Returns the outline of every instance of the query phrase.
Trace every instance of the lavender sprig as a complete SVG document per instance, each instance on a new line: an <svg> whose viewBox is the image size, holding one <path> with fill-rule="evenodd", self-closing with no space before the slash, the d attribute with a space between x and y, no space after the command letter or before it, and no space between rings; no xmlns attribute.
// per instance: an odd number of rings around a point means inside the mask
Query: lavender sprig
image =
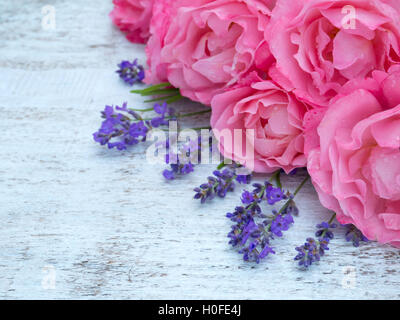
<svg viewBox="0 0 400 320"><path fill-rule="evenodd" d="M255 261L257 264L262 259L275 252L270 242L276 237L283 237L283 231L288 230L293 222L293 217L285 212L279 213L275 210L272 211L272 215L268 216L262 213L260 205L262 201L266 199L267 190L270 185L267 181L264 186L260 189L260 185L254 184L255 190L250 194L246 190L242 195L242 203L247 205L245 206L236 207L234 213L227 213L227 217L235 223L232 227L231 232L227 235L230 239L229 243L234 247L239 247L239 253L243 254L244 261Z"/></svg>
<svg viewBox="0 0 400 320"><path fill-rule="evenodd" d="M234 191L235 185L235 181L241 184L249 184L251 181L251 174L239 174L235 171L241 166L235 163L232 167L227 167L222 170L215 170L213 173L214 176L209 176L207 182L194 189L195 192L194 199L200 199L202 204L208 200L212 200L217 196L221 198L224 198L228 192Z"/></svg>
<svg viewBox="0 0 400 320"><path fill-rule="evenodd" d="M132 86L133 84L138 82L142 82L145 76L145 74L143 66L138 64L137 59L136 59L132 62L127 61L123 61L118 65L119 69L116 72L124 82Z"/></svg>
<svg viewBox="0 0 400 320"><path fill-rule="evenodd" d="M347 224L349 225L345 225L345 226L347 230L345 235L347 243L351 241L354 247L359 247L361 241L362 242L369 242L369 239L364 236L361 231L356 228L353 224Z"/></svg>
<svg viewBox="0 0 400 320"><path fill-rule="evenodd" d="M201 159L201 154L199 151L201 147L201 137L199 137L197 142L192 140L185 144L180 147L177 154L173 154L171 150L169 150L169 141L166 142L166 148L168 152L166 156L166 164L169 164L170 168L163 171L163 175L165 179L170 180L174 180L179 176L186 175L194 171L194 163L199 163ZM172 157L177 160L173 163L170 163L170 158Z"/></svg>
<svg viewBox="0 0 400 320"><path fill-rule="evenodd" d="M104 121L103 121L99 130L93 134L94 140L102 145L107 145L109 149L116 148L119 150L126 150L128 146L136 145L140 142L146 141L146 136L149 130L164 125L168 125L170 120L174 119L173 115L174 113L173 109L169 108L166 103L162 104L154 104L153 109L157 115L155 117L147 119L143 119L136 109L131 109L127 107L127 103L123 103L122 107L116 106L105 106L104 110L101 114Z"/></svg>
<svg viewBox="0 0 400 320"><path fill-rule="evenodd" d="M270 254L275 254L274 248L271 245L271 241L276 237L282 237L284 231L288 230L294 222L293 216L299 212L294 202L294 198L309 178L308 176L299 186L293 195L285 191L280 187L275 187L269 182L275 179L279 182L279 171L273 175L272 179L261 184L253 184L254 188L252 192L244 191L241 198L243 206L236 207L234 213L227 213L227 217L236 224L232 226L228 236L230 239L229 243L234 247L240 248L239 253L243 254L244 261L254 261L258 263ZM265 215L262 211L260 204L264 201L271 206L284 200L286 201L279 211L273 210L271 215Z"/></svg>
<svg viewBox="0 0 400 320"><path fill-rule="evenodd" d="M197 139L189 141L179 146L177 154L176 155L170 147L170 142L168 139L165 144L162 144L167 150L166 160L165 161L170 167L170 169L165 169L163 172L163 176L168 180L173 180L180 176L186 175L194 171L195 165L201 163L202 159L202 152L203 146L208 145L211 155L215 150L213 143L214 142L211 136L207 137L199 136ZM196 112L196 114L201 114L206 112L202 111L200 112ZM242 176L238 176L239 181L241 179L243 180ZM176 160L171 163L170 158ZM211 129L209 128L198 128L201 129Z"/></svg>
<svg viewBox="0 0 400 320"><path fill-rule="evenodd" d="M317 241L313 238L307 238L305 244L299 247L296 247L296 251L298 251L298 255L293 259L297 261L299 265L306 269L311 266L314 262L320 261L320 258L325 255L325 251L329 250L329 246L330 240L334 238L334 233L330 230L337 227L337 224L332 223L336 216L335 213L328 222L322 222L316 226L318 230L315 234Z"/></svg>

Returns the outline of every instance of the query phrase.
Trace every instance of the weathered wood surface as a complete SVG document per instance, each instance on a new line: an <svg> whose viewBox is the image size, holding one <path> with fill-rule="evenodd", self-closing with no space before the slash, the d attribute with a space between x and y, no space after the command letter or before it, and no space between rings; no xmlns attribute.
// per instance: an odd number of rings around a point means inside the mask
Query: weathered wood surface
<svg viewBox="0 0 400 320"><path fill-rule="evenodd" d="M293 260L295 247L313 233L315 224L331 214L321 207L310 183L298 197L301 215L285 238L276 242L277 255L258 265L246 264L227 244L226 234L231 223L223 216L238 203L239 190L224 201L217 200L203 206L192 200L192 188L200 184L214 168L205 165L197 169L196 173L181 180L165 183L160 174L161 168L146 164L144 157L145 146L140 146L124 153L110 152L95 144L90 137L99 125L99 112L105 104L117 104L127 100L132 105L141 105L139 98L128 93L128 88L115 77L115 66L121 59L138 57L143 63L145 59L143 46L129 44L111 24L107 16L112 6L108 0L86 1L12 1L0 0L0 128L1 132L0 153L0 298L67 298L146 299L167 298L198 299L206 298L285 299L327 298L340 299L396 299L400 297L399 251L393 248L372 243L356 249L344 241L342 229L332 243L331 250L321 263L307 272L299 270ZM56 10L56 30L43 30L41 23L43 5L52 4ZM283 181L293 190L301 178L292 177ZM354 271L355 281L345 275L347 268Z"/></svg>

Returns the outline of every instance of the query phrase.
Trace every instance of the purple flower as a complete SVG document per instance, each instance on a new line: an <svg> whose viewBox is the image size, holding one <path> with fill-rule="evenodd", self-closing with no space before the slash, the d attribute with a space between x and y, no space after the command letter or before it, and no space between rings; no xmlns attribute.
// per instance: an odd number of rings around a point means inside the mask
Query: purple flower
<svg viewBox="0 0 400 320"><path fill-rule="evenodd" d="M126 110L126 103L124 103L122 108L117 106L116 106L115 110L113 106L105 106L105 108L102 112L102 118L105 119L102 123L100 129L96 132L93 135L94 140L102 145L107 145L111 149L116 148L119 150L125 150L129 146L139 143L141 141L145 141L148 130L143 121L138 122L131 119L128 115L114 111L116 110Z"/></svg>
<svg viewBox="0 0 400 320"><path fill-rule="evenodd" d="M181 170L182 172L182 174L188 174L194 171L193 166L191 163L186 163L188 164L184 164Z"/></svg>
<svg viewBox="0 0 400 320"><path fill-rule="evenodd" d="M330 222L322 222L316 226L318 230L316 231L317 241L313 238L307 238L306 243L301 246L295 248L298 253L294 259L299 262L297 263L304 268L308 268L310 266L315 262L320 261L320 259L325 253L330 248L328 247L330 240L334 238L333 232L329 229L335 229L337 225ZM331 220L333 220L333 216Z"/></svg>
<svg viewBox="0 0 400 320"><path fill-rule="evenodd" d="M114 110L121 111L130 115L133 116L134 119L139 120L140 120L141 116L140 118L139 114L132 110L127 107L127 102L124 102L122 106L123 107L116 106Z"/></svg>
<svg viewBox="0 0 400 320"><path fill-rule="evenodd" d="M282 189L277 187L277 188L274 187L270 184L269 183L266 189L266 194L267 200L270 205L274 205L274 204L283 200L287 198Z"/></svg>
<svg viewBox="0 0 400 320"><path fill-rule="evenodd" d="M272 221L270 227L271 232L275 235L279 237L282 237L282 231L287 231L294 222L293 217L289 214L286 215L276 214L274 219Z"/></svg>
<svg viewBox="0 0 400 320"><path fill-rule="evenodd" d="M104 111L102 113L105 119L111 119L114 114L115 116L114 110L115 109L111 106L106 105ZM125 106L126 104L127 103L122 104Z"/></svg>
<svg viewBox="0 0 400 320"><path fill-rule="evenodd" d="M329 229L333 229L337 227L337 225L332 223L324 222L322 222L316 226L318 230L317 231L315 234L317 237L321 237L323 236L324 238L333 239L334 237L333 232Z"/></svg>
<svg viewBox="0 0 400 320"><path fill-rule="evenodd" d="M169 148L170 143L167 139L167 142L162 146L167 148L167 152L165 160L165 163L169 165L174 173L174 177L181 175L185 175L189 174L194 171L194 166L192 162L197 159L198 161L199 155L196 151L198 151L192 146L197 143L193 141L189 141L189 143L182 146L180 148L178 151L178 154L174 154ZM184 156L184 164L181 160L180 156ZM165 178L165 174L163 173L163 174ZM171 161L172 158L174 161ZM171 163L175 162L177 163Z"/></svg>
<svg viewBox="0 0 400 320"><path fill-rule="evenodd" d="M251 193L248 191L244 191L242 195L241 200L243 204L249 204L253 202L254 201L254 197L253 197L252 193Z"/></svg>
<svg viewBox="0 0 400 320"><path fill-rule="evenodd" d="M102 145L107 145L109 149L116 148L119 150L125 150L129 146L137 144L146 140L147 133L151 128L169 124L165 119L163 115L160 119L159 115L149 120L143 120L141 116L133 110L129 109L126 102L121 106L105 106L104 110L101 113L103 119L104 119L99 130L93 134L94 140Z"/></svg>
<svg viewBox="0 0 400 320"><path fill-rule="evenodd" d="M253 184L254 188L252 192L246 191L242 192L241 200L244 206L236 207L234 212L229 212L225 215L234 223L228 235L230 239L229 243L234 247L239 247L239 253L243 254L244 261L255 261L257 264L262 259L275 252L270 245L270 242L275 236L282 237L282 232L288 230L294 222L293 218L290 213L294 209L288 210L290 204L295 207L294 201L290 198L286 204L281 208L280 213L273 211L273 216L268 216L262 213L260 205L265 199L268 204L268 198L267 189L271 190L271 185L268 181L263 184Z"/></svg>
<svg viewBox="0 0 400 320"><path fill-rule="evenodd" d="M162 117L154 117L156 118L152 118L150 121L152 127L157 128L163 125L168 125L168 121L167 121Z"/></svg>
<svg viewBox="0 0 400 320"><path fill-rule="evenodd" d="M370 241L363 235L361 231L357 229L354 225L350 224L344 226L347 228L345 236L346 237L346 241L350 242L351 241L354 247L359 247L361 241L362 242L366 242Z"/></svg>
<svg viewBox="0 0 400 320"><path fill-rule="evenodd" d="M163 125L168 125L170 120L176 120L174 116L173 118L174 111L171 107L170 109L165 101L162 105L156 103L153 108L157 116L151 119L150 123L152 127L157 128ZM166 116L168 113L169 117L167 119Z"/></svg>
<svg viewBox="0 0 400 320"><path fill-rule="evenodd" d="M170 180L174 180L175 178L174 172L172 170L168 170L166 168L163 172L163 177L164 175L165 179Z"/></svg>
<svg viewBox="0 0 400 320"><path fill-rule="evenodd" d="M137 59L136 59L132 62L127 61L123 61L117 66L120 68L116 71L119 75L122 80L128 84L132 86L132 85L137 82L142 82L145 76L145 74L143 66L138 64Z"/></svg>
<svg viewBox="0 0 400 320"><path fill-rule="evenodd" d="M238 183L243 184L249 184L251 180L251 175L237 175L236 180Z"/></svg>
<svg viewBox="0 0 400 320"><path fill-rule="evenodd" d="M184 152L188 154L194 153L200 150L201 146L201 137L199 137L198 141L192 140L191 140L187 143L183 145L182 150Z"/></svg>
<svg viewBox="0 0 400 320"><path fill-rule="evenodd" d="M111 149L116 148L121 151L124 150L126 150L126 144L122 142L116 142L112 143L108 143L108 148Z"/></svg>
<svg viewBox="0 0 400 320"><path fill-rule="evenodd" d="M167 103L165 102L161 105L157 103L154 106L154 111L158 114L159 114L163 116L167 113L168 109Z"/></svg>
<svg viewBox="0 0 400 320"><path fill-rule="evenodd" d="M307 268L310 266L315 262L320 260L320 252L318 243L312 238L308 238L306 243L300 247L296 247L296 251L298 251L298 255L293 259L297 260L299 265L305 267L303 268Z"/></svg>
<svg viewBox="0 0 400 320"><path fill-rule="evenodd" d="M275 254L275 252L269 245L265 245L265 246L260 253L258 257L261 259L265 258L266 257L271 253L271 254Z"/></svg>
<svg viewBox="0 0 400 320"><path fill-rule="evenodd" d="M224 198L227 193L233 191L235 187L235 181L237 177L235 173L235 165L232 167L227 167L221 171L217 170L213 171L214 177L208 177L208 183L200 185L200 188L195 188L194 191L196 192L194 198L196 199L200 199L202 203L208 200L214 199L216 195L217 197ZM249 182L251 179L251 174L248 180Z"/></svg>

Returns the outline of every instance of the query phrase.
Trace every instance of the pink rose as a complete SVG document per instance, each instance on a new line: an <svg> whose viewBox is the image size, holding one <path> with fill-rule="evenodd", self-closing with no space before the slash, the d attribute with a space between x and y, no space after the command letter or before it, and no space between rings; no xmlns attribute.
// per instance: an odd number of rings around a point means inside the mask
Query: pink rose
<svg viewBox="0 0 400 320"><path fill-rule="evenodd" d="M168 30L173 12L176 12L177 7L173 6L172 4L174 0L156 0L153 6L152 17L150 27L150 33L151 35L146 46L147 66L144 83L149 84L156 84L168 81L167 70L168 65L161 61L161 51L164 46L164 39Z"/></svg>
<svg viewBox="0 0 400 320"><path fill-rule="evenodd" d="M303 103L298 101L293 94L286 92L270 81L260 80L248 85L238 86L214 97L211 103L212 110L211 123L215 136L219 140L221 153L226 157L234 160L257 172L271 173L279 168L284 169L287 173L298 167L303 167L307 164L303 151L302 119L307 108ZM223 130L230 132L232 140L226 138ZM246 134L245 129L254 130L252 134ZM235 129L239 129L239 135L235 137Z"/></svg>
<svg viewBox="0 0 400 320"><path fill-rule="evenodd" d="M113 0L114 8L110 15L113 23L119 27L121 31L125 32L128 40L134 43L145 43L150 35L149 28L153 4L154 0Z"/></svg>
<svg viewBox="0 0 400 320"><path fill-rule="evenodd" d="M227 87L237 83L243 76L254 68L255 54L258 47L265 42L262 30L267 24L269 17L261 12L262 8L267 11L268 6L261 7L263 0L248 4L235 0L176 0L162 3L155 10L152 26L152 35L147 48L149 70L146 75L146 83L153 83L167 80L174 86L181 90L181 94L193 100L209 105L213 96ZM260 52L258 60L264 60Z"/></svg>
<svg viewBox="0 0 400 320"><path fill-rule="evenodd" d="M398 11L400 5L395 5L395 0L334 0L330 1L322 0L298 0L294 1L278 0L273 12L269 27L266 31L266 38L272 53L276 59L279 79L288 79L298 97L310 103L327 106L331 100L349 80L369 78L374 70L387 71L391 65L400 64L400 19Z"/></svg>
<svg viewBox="0 0 400 320"><path fill-rule="evenodd" d="M305 135L308 158L308 169L322 204L326 207L336 212L339 222L346 224L351 223L357 226L368 239L400 246L400 98L398 93L398 86L400 82L400 73L394 73L382 80L380 84L384 93L381 98L387 101L387 105L383 105L372 93L363 89L359 89L335 101L328 109L317 129L308 131Z"/></svg>

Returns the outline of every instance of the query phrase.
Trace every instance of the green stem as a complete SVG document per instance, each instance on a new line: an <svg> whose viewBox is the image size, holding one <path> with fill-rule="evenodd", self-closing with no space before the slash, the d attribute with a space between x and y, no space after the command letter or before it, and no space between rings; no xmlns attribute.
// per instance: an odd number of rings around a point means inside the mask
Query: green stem
<svg viewBox="0 0 400 320"><path fill-rule="evenodd" d="M262 187L259 193L257 194L256 195L257 198L262 198L264 195L265 189L266 191L266 187L265 185L263 186ZM256 205L257 205L257 202L254 202L245 209L250 210Z"/></svg>
<svg viewBox="0 0 400 320"><path fill-rule="evenodd" d="M177 92L177 89L173 88L169 88L171 89L160 89L156 91L153 91L138 93L142 96L161 95L162 94L169 94Z"/></svg>
<svg viewBox="0 0 400 320"><path fill-rule="evenodd" d="M164 100L168 103L171 103L174 102L173 99L174 98L178 100L181 99L182 98L179 93L178 95L169 95L156 98L144 101L145 103L149 103L156 102ZM178 98L179 96L179 99ZM172 102L171 101L172 99Z"/></svg>
<svg viewBox="0 0 400 320"><path fill-rule="evenodd" d="M294 193L293 195L296 196L298 193L309 179L310 179L310 176L307 176L297 188Z"/></svg>
<svg viewBox="0 0 400 320"><path fill-rule="evenodd" d="M169 104L173 103L182 99L183 99L183 95L182 97L180 94L176 94L178 95L172 96L166 100L166 103Z"/></svg>
<svg viewBox="0 0 400 320"><path fill-rule="evenodd" d="M208 130L212 128L209 126L206 127L201 127L193 128L189 128L193 130L199 130L197 131L204 130L208 129Z"/></svg>
<svg viewBox="0 0 400 320"><path fill-rule="evenodd" d="M165 117L165 119L171 119L176 118L180 119L183 118L190 117L198 115L205 114L211 112L211 110L206 110L204 111L196 112L184 114L182 115L170 116Z"/></svg>
<svg viewBox="0 0 400 320"><path fill-rule="evenodd" d="M333 222L336 217L336 213L334 213L331 217L329 221L328 222L329 225ZM325 236L328 230L329 229L325 229L322 234L321 233L320 240L322 237L322 240ZM317 242L320 243L320 241Z"/></svg>
<svg viewBox="0 0 400 320"><path fill-rule="evenodd" d="M211 112L211 110L206 110L204 111L190 113L182 115L174 116L168 116L163 119L166 119L179 118L183 118L198 115L203 114ZM132 119L128 117L125 117L131 121L149 121L153 119L151 118L142 118L138 113L138 119ZM193 128L194 130L211 129L211 127L200 127L198 128ZM132 110L136 110L134 109L129 109ZM141 111L143 111L142 109ZM148 111L150 111L149 109Z"/></svg>
<svg viewBox="0 0 400 320"><path fill-rule="evenodd" d="M145 89L135 90L131 90L131 93L141 94L144 93L153 92L159 90L161 88L171 87L171 84L168 82L164 82L166 83L162 83L155 85L151 86Z"/></svg>
<svg viewBox="0 0 400 320"><path fill-rule="evenodd" d="M281 172L279 169L278 171L275 178L277 186L278 186L278 188L282 189L282 184L280 178Z"/></svg>
<svg viewBox="0 0 400 320"><path fill-rule="evenodd" d="M195 112L181 115L175 116L167 116L163 119L171 119L176 117L177 118L182 118L189 117L193 116L208 113L212 111L210 110L204 110L206 111ZM152 118L144 118L143 121L147 121L152 120Z"/></svg>
<svg viewBox="0 0 400 320"><path fill-rule="evenodd" d="M293 194L293 198L289 199L279 211L278 214L281 214L289 205L294 198L302 188L305 184L310 178L310 176L307 176L296 189L294 193Z"/></svg>
<svg viewBox="0 0 400 320"><path fill-rule="evenodd" d="M223 161L218 165L217 170L220 170L226 166L228 164L225 164L225 160Z"/></svg>
<svg viewBox="0 0 400 320"><path fill-rule="evenodd" d="M142 109L129 108L129 110L137 112L147 112L154 111L154 107L150 107L152 108Z"/></svg>
<svg viewBox="0 0 400 320"><path fill-rule="evenodd" d="M326 235L326 234L328 231L328 229L325 229L323 233L322 231L322 233L318 240L318 243L318 244L322 243L319 241L319 239L324 239ZM331 224L336 217L336 211L329 220L328 223L329 224Z"/></svg>
<svg viewBox="0 0 400 320"><path fill-rule="evenodd" d="M279 169L273 173L269 180L270 184L271 183L274 181L276 181L278 173L279 175L280 173L280 169Z"/></svg>
<svg viewBox="0 0 400 320"><path fill-rule="evenodd" d="M196 128L189 128L192 130L196 130L197 131L207 129L211 129L211 127L200 127ZM168 129L164 129L162 130L167 132L170 130Z"/></svg>
<svg viewBox="0 0 400 320"><path fill-rule="evenodd" d="M328 223L331 224L333 222L336 217L336 213L334 213L330 219Z"/></svg>

